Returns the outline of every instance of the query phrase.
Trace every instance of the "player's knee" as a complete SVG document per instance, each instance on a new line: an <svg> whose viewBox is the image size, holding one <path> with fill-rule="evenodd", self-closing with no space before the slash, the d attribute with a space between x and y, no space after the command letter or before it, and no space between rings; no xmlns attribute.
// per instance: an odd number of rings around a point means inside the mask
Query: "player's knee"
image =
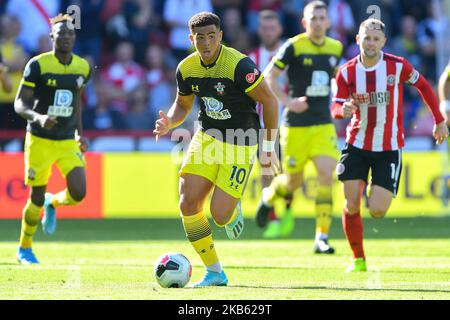
<svg viewBox="0 0 450 320"><path fill-rule="evenodd" d="M192 197L188 195L182 194L181 196L180 194L179 207L179 208L183 215L189 214L193 214L197 213L202 210L201 206L195 197Z"/></svg>
<svg viewBox="0 0 450 320"><path fill-rule="evenodd" d="M360 201L354 200L347 200L346 203L346 211L350 214L355 214L359 212L360 210Z"/></svg>

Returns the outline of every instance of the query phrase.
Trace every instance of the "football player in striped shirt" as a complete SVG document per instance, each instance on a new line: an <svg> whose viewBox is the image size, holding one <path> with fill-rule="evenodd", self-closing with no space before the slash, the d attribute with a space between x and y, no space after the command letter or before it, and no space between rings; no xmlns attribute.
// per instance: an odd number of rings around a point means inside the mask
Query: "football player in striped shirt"
<svg viewBox="0 0 450 320"><path fill-rule="evenodd" d="M336 167L338 178L343 184L345 202L342 219L344 232L353 252L353 260L346 272L367 271L363 242L363 226L360 214L361 193L368 181L368 174L371 169L371 180L368 204L370 215L375 218L383 218L398 190L402 164L402 149L404 145L404 136L402 102L404 83L416 87L433 116L434 122L433 135L437 144L441 144L448 135L448 130L443 116L439 109L438 99L426 79L404 58L385 53L382 50L386 42L384 22L371 18L361 22L356 41L360 48L360 55L350 60L339 69L336 79L337 83L337 93L333 99L332 114L334 118L352 118L347 128L346 143L342 151L340 160Z"/></svg>

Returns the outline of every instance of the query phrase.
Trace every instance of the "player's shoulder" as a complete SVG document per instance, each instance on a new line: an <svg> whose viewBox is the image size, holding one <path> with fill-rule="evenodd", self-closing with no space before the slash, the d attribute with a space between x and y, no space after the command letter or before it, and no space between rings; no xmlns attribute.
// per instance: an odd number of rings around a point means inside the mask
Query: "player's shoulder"
<svg viewBox="0 0 450 320"><path fill-rule="evenodd" d="M338 40L327 36L325 39L325 41L324 48L329 49L330 52L333 52L338 55L341 55L344 47L342 43Z"/></svg>
<svg viewBox="0 0 450 320"><path fill-rule="evenodd" d="M346 70L350 67L352 67L356 65L358 61L358 56L357 56L350 59L343 64L338 68L340 70L338 71Z"/></svg>
<svg viewBox="0 0 450 320"><path fill-rule="evenodd" d="M72 63L77 67L84 71L89 71L90 69L90 67L89 62L85 59L76 54L73 54L73 59Z"/></svg>
<svg viewBox="0 0 450 320"><path fill-rule="evenodd" d="M179 62L178 66L177 67L177 72L179 72L184 76L182 77L186 77L188 73L194 69L199 65L200 59L199 55L197 51L195 51Z"/></svg>
<svg viewBox="0 0 450 320"><path fill-rule="evenodd" d="M383 58L386 62L387 61L398 63L404 63L405 61L407 62L406 58L405 58L401 56L397 56L389 53L383 52Z"/></svg>
<svg viewBox="0 0 450 320"><path fill-rule="evenodd" d="M223 56L221 60L221 63L225 64L229 67L234 67L242 60L246 58L251 59L248 56L233 48L229 47L223 45Z"/></svg>

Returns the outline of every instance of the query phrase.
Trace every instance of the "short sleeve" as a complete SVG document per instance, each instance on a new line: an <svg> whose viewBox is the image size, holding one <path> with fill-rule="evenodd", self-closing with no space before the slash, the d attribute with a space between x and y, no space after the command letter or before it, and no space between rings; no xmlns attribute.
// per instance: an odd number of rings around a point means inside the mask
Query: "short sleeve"
<svg viewBox="0 0 450 320"><path fill-rule="evenodd" d="M411 85L413 85L418 81L420 77L420 73L415 69L407 59L403 59L403 68L400 76L400 80L401 82L405 82Z"/></svg>
<svg viewBox="0 0 450 320"><path fill-rule="evenodd" d="M40 68L39 64L37 60L33 59L29 61L25 67L23 75L22 84L28 87L35 88L37 83L38 83L40 75Z"/></svg>
<svg viewBox="0 0 450 320"><path fill-rule="evenodd" d="M258 69L256 65L249 57L245 57L239 61L236 67L235 72L235 83L239 89L247 93L253 89L262 81L263 77L262 73Z"/></svg>
<svg viewBox="0 0 450 320"><path fill-rule="evenodd" d="M294 59L295 55L294 54L294 48L291 42L290 41L286 41L283 45L278 51L276 55L273 57L272 61L276 67L277 67L282 70L283 70L290 64L291 64Z"/></svg>
<svg viewBox="0 0 450 320"><path fill-rule="evenodd" d="M189 87L189 86L183 78L182 74L181 73L180 68L177 68L176 75L177 86L178 94L182 96L187 96L193 94L192 88Z"/></svg>

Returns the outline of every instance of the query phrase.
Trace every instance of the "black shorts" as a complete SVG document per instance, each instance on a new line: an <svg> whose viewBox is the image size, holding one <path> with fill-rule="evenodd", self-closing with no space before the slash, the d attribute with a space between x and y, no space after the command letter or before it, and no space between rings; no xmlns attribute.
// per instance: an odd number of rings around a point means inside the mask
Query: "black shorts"
<svg viewBox="0 0 450 320"><path fill-rule="evenodd" d="M368 179L369 169L371 169L371 182L373 185L377 185L391 191L396 196L398 190L402 167L402 155L401 150L376 152L359 149L347 143L341 152L341 157L336 167L336 173L340 181L353 180L363 180L367 183Z"/></svg>

